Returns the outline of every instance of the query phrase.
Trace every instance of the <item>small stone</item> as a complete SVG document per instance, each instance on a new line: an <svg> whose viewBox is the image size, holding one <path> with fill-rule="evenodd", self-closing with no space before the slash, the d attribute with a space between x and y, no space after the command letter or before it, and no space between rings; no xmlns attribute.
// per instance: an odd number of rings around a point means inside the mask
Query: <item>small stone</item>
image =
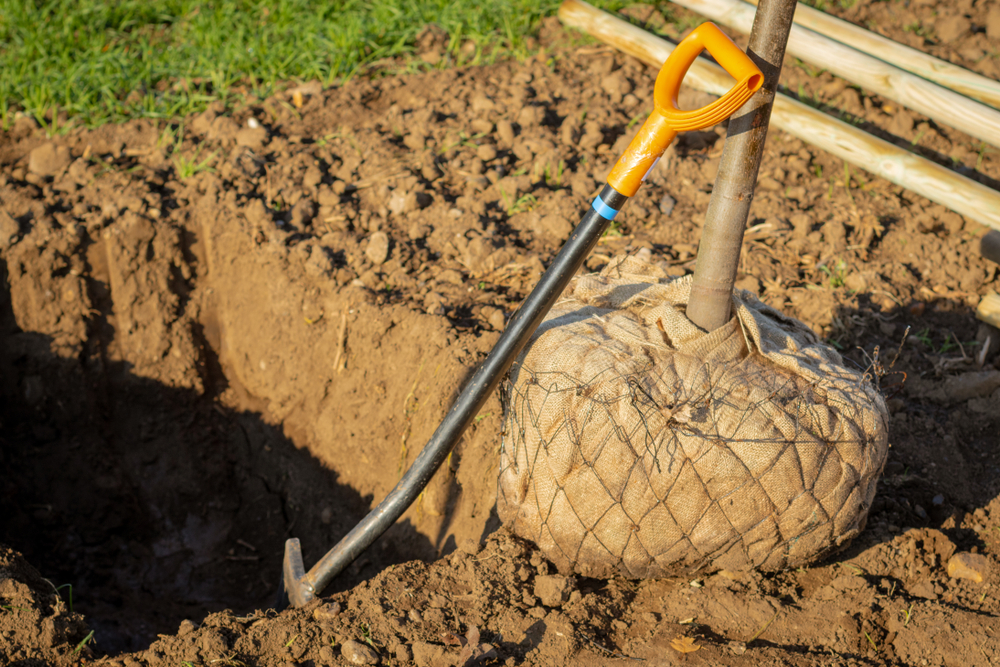
<svg viewBox="0 0 1000 667"><path fill-rule="evenodd" d="M339 602L332 602L330 603L324 604L314 610L313 615L314 619L321 622L331 622L341 613L341 606Z"/></svg>
<svg viewBox="0 0 1000 667"><path fill-rule="evenodd" d="M405 208L407 204L406 192L401 190L395 190L390 197L387 207L392 214L399 215L405 212Z"/></svg>
<svg viewBox="0 0 1000 667"><path fill-rule="evenodd" d="M937 506L943 505L945 499L942 494L936 494L932 499L932 505Z"/></svg>
<svg viewBox="0 0 1000 667"><path fill-rule="evenodd" d="M360 642L353 640L348 640L343 643L341 650L342 655L352 664L365 665L377 664L379 659L377 653L370 647Z"/></svg>
<svg viewBox="0 0 1000 667"><path fill-rule="evenodd" d="M961 578L968 579L980 583L984 581L989 569L989 560L981 554L976 554L965 552L961 552L954 555L948 562L947 571L951 578Z"/></svg>
<svg viewBox="0 0 1000 667"><path fill-rule="evenodd" d="M365 253L368 259L377 266L385 262L389 254L389 240L387 235L383 232L374 232L370 238Z"/></svg>
<svg viewBox="0 0 1000 667"><path fill-rule="evenodd" d="M539 598L543 605L550 607L559 607L569 599L570 594L574 587L575 583L573 579L560 575L541 575L536 577L534 591L535 596Z"/></svg>
<svg viewBox="0 0 1000 667"><path fill-rule="evenodd" d="M492 328L497 331L503 331L505 324L505 316L502 310L498 309L488 317L488 321Z"/></svg>
<svg viewBox="0 0 1000 667"><path fill-rule="evenodd" d="M671 214L677 201L669 194L664 194L659 203L659 208L660 212L667 216Z"/></svg>
<svg viewBox="0 0 1000 667"><path fill-rule="evenodd" d="M70 150L65 146L57 146L50 142L37 147L30 152L28 167L29 171L40 176L53 176L71 163Z"/></svg>

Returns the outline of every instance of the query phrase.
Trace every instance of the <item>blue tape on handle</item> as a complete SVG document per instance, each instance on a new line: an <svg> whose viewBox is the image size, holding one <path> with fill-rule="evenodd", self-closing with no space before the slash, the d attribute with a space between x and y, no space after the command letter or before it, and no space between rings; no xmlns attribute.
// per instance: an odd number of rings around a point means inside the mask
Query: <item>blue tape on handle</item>
<svg viewBox="0 0 1000 667"><path fill-rule="evenodd" d="M598 195L592 203L592 206L595 211L604 218L612 221L619 211L609 206L603 201L599 195Z"/></svg>

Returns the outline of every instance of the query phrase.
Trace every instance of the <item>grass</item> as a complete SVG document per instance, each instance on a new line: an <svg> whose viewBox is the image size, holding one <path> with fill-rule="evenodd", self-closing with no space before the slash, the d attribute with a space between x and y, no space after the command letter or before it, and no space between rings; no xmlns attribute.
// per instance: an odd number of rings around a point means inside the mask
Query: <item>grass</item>
<svg viewBox="0 0 1000 667"><path fill-rule="evenodd" d="M92 629L77 645L71 655L77 655L93 638L95 633Z"/></svg>
<svg viewBox="0 0 1000 667"><path fill-rule="evenodd" d="M501 198L508 216L512 216L522 212L526 212L532 210L537 204L537 197L530 193L525 194L521 196L515 201L511 202L512 198L507 195L502 188L500 190Z"/></svg>
<svg viewBox="0 0 1000 667"><path fill-rule="evenodd" d="M199 146L191 157L177 156L174 161L177 175L182 181L202 172L214 172L215 170L210 166L210 162L216 157L215 151L199 163L198 160L200 149Z"/></svg>
<svg viewBox="0 0 1000 667"><path fill-rule="evenodd" d="M831 289L836 289L844 285L848 270L848 266L846 262L839 258L836 264L831 267L824 265L816 267L826 275L828 284Z"/></svg>
<svg viewBox="0 0 1000 667"><path fill-rule="evenodd" d="M7 129L18 110L34 118L52 133L65 131L74 124L89 126L135 118L177 118L201 110L216 99L229 104L250 95L264 97L273 93L282 82L317 79L327 86L414 53L415 38L427 23L436 23L448 32L447 57L439 66L454 62L484 63L503 57L529 55L528 37L536 33L541 19L556 12L559 0L414 0L407 2L384 0L217 0L211 4L195 0L0 0L0 123ZM602 0L596 4L613 11L628 3L617 0ZM471 41L475 50L460 48Z"/></svg>
<svg viewBox="0 0 1000 667"><path fill-rule="evenodd" d="M903 618L904 622L904 627L908 626L909 623L912 617L912 613L913 605L911 604L908 609L904 610L900 610L900 614Z"/></svg>
<svg viewBox="0 0 1000 667"><path fill-rule="evenodd" d="M67 588L69 589L68 598L68 607L70 612L73 613L73 588L72 584L67 583L59 586L55 588L55 591L58 596L60 590Z"/></svg>
<svg viewBox="0 0 1000 667"><path fill-rule="evenodd" d="M602 238L617 238L623 236L622 228L622 222L618 220L611 220L606 230L602 233Z"/></svg>
<svg viewBox="0 0 1000 667"><path fill-rule="evenodd" d="M365 623L361 623L360 626L362 634L362 638L364 642L368 644L373 650L379 650L380 646L375 643L372 636L369 626Z"/></svg>
<svg viewBox="0 0 1000 667"><path fill-rule="evenodd" d="M913 334L913 337L927 347L939 354L943 354L960 348L971 347L975 347L981 344L977 341L969 341L965 342L959 341L953 332L946 332L942 345L937 347L932 336L930 328L925 328Z"/></svg>

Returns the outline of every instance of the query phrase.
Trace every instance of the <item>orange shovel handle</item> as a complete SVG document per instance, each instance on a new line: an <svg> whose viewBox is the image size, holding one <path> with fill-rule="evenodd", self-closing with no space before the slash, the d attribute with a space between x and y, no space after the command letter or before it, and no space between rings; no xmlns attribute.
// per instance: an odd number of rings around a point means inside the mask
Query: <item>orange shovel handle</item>
<svg viewBox="0 0 1000 667"><path fill-rule="evenodd" d="M706 22L698 27L677 45L662 67L657 77L654 90L654 109L608 176L608 184L621 194L630 197L637 192L647 173L666 149L677 133L711 127L727 118L745 103L763 84L763 74L744 52L712 23ZM696 110L684 111L677 108L677 97L683 78L702 50L707 50L738 83L723 96L706 106Z"/></svg>

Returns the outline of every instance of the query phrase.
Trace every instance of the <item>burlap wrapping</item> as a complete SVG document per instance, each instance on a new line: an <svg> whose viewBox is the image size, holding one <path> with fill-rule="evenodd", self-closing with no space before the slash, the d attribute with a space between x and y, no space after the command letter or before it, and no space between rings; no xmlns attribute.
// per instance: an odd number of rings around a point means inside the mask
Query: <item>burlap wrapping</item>
<svg viewBox="0 0 1000 667"><path fill-rule="evenodd" d="M660 269L632 257L614 259L600 275L580 276L573 281L512 368L505 391L505 421L498 490L498 510L501 520L516 534L535 542L560 571L602 578L615 574L636 578L666 576L682 571L755 568L775 570L809 563L843 546L863 529L887 452L887 407L878 391L863 374L846 368L838 352L821 342L806 326L741 291L734 298L735 318L717 331L705 335L683 315L691 286L690 278L670 279Z"/></svg>

